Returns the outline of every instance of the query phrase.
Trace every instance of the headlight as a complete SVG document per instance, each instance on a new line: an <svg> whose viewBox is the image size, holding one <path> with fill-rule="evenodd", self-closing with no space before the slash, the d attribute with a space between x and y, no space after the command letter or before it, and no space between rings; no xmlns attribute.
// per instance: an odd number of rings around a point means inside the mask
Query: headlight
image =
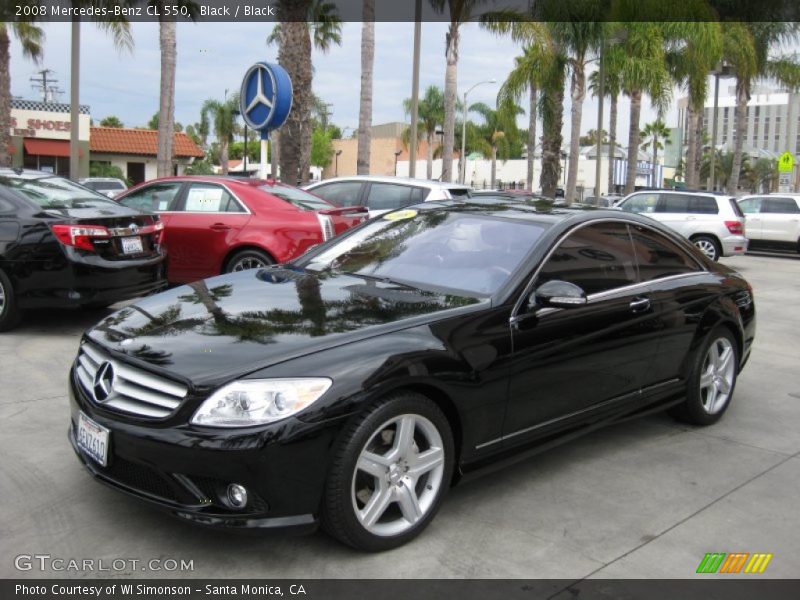
<svg viewBox="0 0 800 600"><path fill-rule="evenodd" d="M331 385L332 381L326 378L303 378L301 379L273 379L236 381L221 388L205 400L193 416L191 422L194 424L215 427L244 427L269 423L283 419L299 412L320 398Z"/></svg>

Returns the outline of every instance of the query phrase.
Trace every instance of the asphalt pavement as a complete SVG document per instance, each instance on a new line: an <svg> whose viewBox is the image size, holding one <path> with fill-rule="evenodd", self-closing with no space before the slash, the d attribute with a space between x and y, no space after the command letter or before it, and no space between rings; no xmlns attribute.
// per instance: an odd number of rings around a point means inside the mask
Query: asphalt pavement
<svg viewBox="0 0 800 600"><path fill-rule="evenodd" d="M303 537L245 536L193 527L94 482L74 456L66 436L69 414L65 380L83 330L104 316L108 311L49 311L31 314L22 327L0 336L0 495L0 578L45 577L139 576L277 578L692 578L706 552L772 552L773 558L761 577L800 578L800 398L800 260L763 256L746 256L722 260L745 274L755 289L758 324L753 354L738 382L733 403L722 421L708 429L685 426L662 414L613 426L453 490L435 520L423 535L403 548L377 555L354 552L320 533ZM95 560L94 566L125 560L126 567L103 572L54 570L51 559ZM191 561L193 570L164 572L141 570L151 559ZM30 570L17 570L32 562L18 556L50 555L44 572L34 560Z"/></svg>

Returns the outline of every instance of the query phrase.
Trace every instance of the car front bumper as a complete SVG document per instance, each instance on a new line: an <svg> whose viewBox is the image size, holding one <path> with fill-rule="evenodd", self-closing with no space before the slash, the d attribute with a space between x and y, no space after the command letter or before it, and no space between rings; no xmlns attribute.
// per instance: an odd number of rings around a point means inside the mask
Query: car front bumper
<svg viewBox="0 0 800 600"><path fill-rule="evenodd" d="M73 448L82 464L98 481L169 512L179 518L201 525L234 529L280 530L295 533L307 533L316 530L330 449L338 429L335 425L310 426L292 419L250 433L220 429L214 431L194 429L187 425L169 426L157 421L145 423L112 415L88 399L71 371L69 388L70 392L71 418L68 436ZM76 434L79 411L110 431L107 466L102 466L77 446ZM242 485L249 491L246 507L237 510L225 504L226 487L232 483Z"/></svg>

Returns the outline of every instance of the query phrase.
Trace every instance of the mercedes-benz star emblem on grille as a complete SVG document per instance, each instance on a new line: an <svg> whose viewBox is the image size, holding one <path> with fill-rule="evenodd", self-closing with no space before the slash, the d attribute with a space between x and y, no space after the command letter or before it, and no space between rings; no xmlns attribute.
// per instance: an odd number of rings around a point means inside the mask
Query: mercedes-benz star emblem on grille
<svg viewBox="0 0 800 600"><path fill-rule="evenodd" d="M114 377L114 372L112 364L107 361L101 364L96 373L93 382L93 393L94 397L97 402L102 402L108 399L113 389Z"/></svg>

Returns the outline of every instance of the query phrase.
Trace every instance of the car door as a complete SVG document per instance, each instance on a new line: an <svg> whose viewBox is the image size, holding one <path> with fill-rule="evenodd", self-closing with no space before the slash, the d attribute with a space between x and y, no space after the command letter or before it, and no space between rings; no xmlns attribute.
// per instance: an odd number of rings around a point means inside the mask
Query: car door
<svg viewBox="0 0 800 600"><path fill-rule="evenodd" d="M375 216L410 205L422 202L425 195L423 188L415 186L378 182L370 182L366 192L365 203L369 210L371 218Z"/></svg>
<svg viewBox="0 0 800 600"><path fill-rule="evenodd" d="M739 206L745 216L745 231L746 237L750 240L762 240L762 216L760 213L762 203L765 198L759 197L751 197L740 201Z"/></svg>
<svg viewBox="0 0 800 600"><path fill-rule="evenodd" d="M358 206L362 204L362 196L364 184L362 181L354 180L348 181L339 181L321 184L307 189L312 193L339 207L343 207Z"/></svg>
<svg viewBox="0 0 800 600"><path fill-rule="evenodd" d="M221 272L223 259L234 245L236 239L251 217L249 210L222 185L208 182L188 182L182 194L179 209L171 215L165 238L170 255L169 278L171 282L188 282L216 275Z"/></svg>
<svg viewBox="0 0 800 600"><path fill-rule="evenodd" d="M766 241L797 244L798 238L798 229L800 229L800 208L795 200L790 197L782 197L770 196L763 199L760 215L762 220L762 239Z"/></svg>
<svg viewBox="0 0 800 600"><path fill-rule="evenodd" d="M533 292L523 299L512 320L513 357L511 362L507 416L504 425L504 439L511 445L581 419L593 419L606 408L612 409L628 402L635 402L645 373L654 360L658 342L647 286L639 284L632 244L626 223L607 221L580 227L569 233L545 259L533 284L534 289L551 280L569 281L585 290L588 301L585 305L568 308L537 307L528 304Z"/></svg>

